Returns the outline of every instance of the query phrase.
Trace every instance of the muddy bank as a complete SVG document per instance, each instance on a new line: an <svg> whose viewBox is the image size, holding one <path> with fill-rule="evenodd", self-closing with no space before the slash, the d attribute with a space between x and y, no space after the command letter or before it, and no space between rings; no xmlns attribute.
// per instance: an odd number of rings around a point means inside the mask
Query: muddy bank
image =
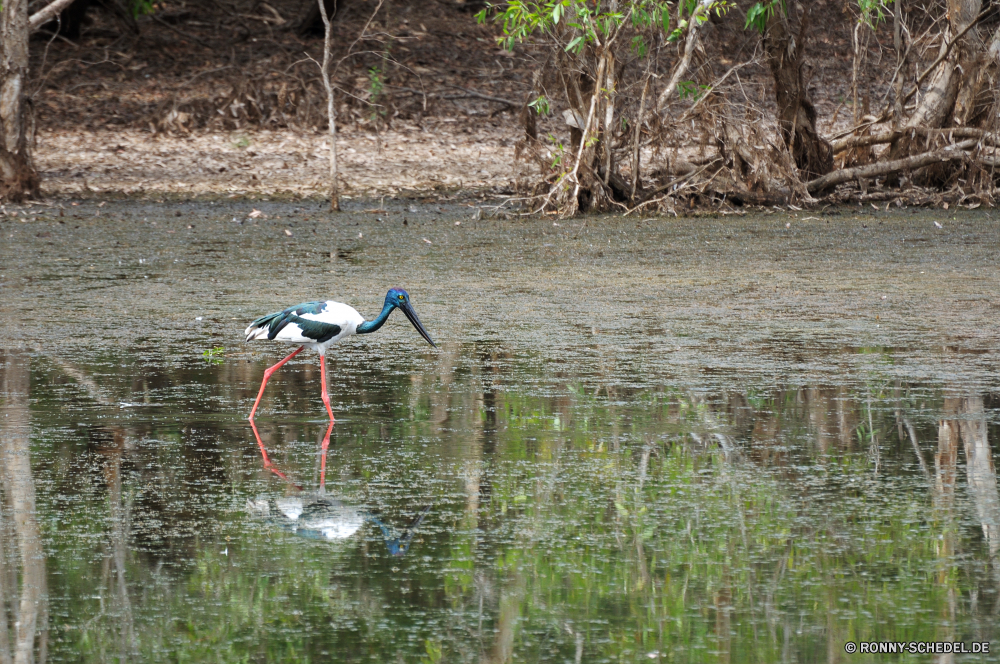
<svg viewBox="0 0 1000 664"><path fill-rule="evenodd" d="M323 203L235 202L172 204L85 201L73 206L9 208L1 224L3 335L6 344L57 343L65 349L92 344L147 345L149 352L169 352L181 361L201 353L206 343L226 345L228 353L249 353L240 336L247 320L296 302L330 298L348 302L370 317L390 285L409 289L429 330L445 344L491 339L544 362L583 363L597 380L604 366L624 365L616 380L641 385L668 379L691 383L861 379L872 370L889 377L995 385L1000 332L995 324L1000 302L996 256L1000 250L997 223L988 212L965 212L960 216L923 211L807 213L692 219L590 218L557 222L547 219L487 219L477 203L388 200L351 202L346 213L331 217ZM391 328L373 347L410 338L401 326Z"/></svg>

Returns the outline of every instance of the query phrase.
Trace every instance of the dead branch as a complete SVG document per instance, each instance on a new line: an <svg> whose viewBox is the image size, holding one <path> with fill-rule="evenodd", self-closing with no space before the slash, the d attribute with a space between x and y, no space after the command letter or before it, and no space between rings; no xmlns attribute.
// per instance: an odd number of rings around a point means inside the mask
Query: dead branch
<svg viewBox="0 0 1000 664"><path fill-rule="evenodd" d="M75 0L55 0L44 7L29 18L29 29L32 33L37 30L50 20L59 14L71 4Z"/></svg>
<svg viewBox="0 0 1000 664"><path fill-rule="evenodd" d="M950 40L946 46L939 55L937 59L918 76L914 86L903 98L899 105L905 105L910 98L919 90L923 82L948 56L955 45L971 30L992 11L988 9L979 14L971 23L958 33L954 39Z"/></svg>
<svg viewBox="0 0 1000 664"><path fill-rule="evenodd" d="M735 64L728 69L725 74L710 84L685 113L676 122L681 123L687 120L701 104L705 99L709 98L712 93L727 80L730 75L742 68L750 66L759 63L756 54L752 59L746 62Z"/></svg>
<svg viewBox="0 0 1000 664"><path fill-rule="evenodd" d="M888 117L884 116L875 119L873 116L865 116L871 119L865 120L864 118L861 123L834 135L830 140L832 144L846 136L850 136L856 134L857 132L866 130L873 126L887 121Z"/></svg>
<svg viewBox="0 0 1000 664"><path fill-rule="evenodd" d="M860 178L882 176L919 168L933 164L966 159L969 155L964 151L978 144L978 139L969 139L943 149L901 159L871 164L834 171L810 181L805 186L810 193L815 193L834 186Z"/></svg>
<svg viewBox="0 0 1000 664"><path fill-rule="evenodd" d="M688 30L683 57L676 67L666 87L657 100L655 107L657 113L662 112L672 92L676 87L681 78L686 72L690 64L698 38L698 29L701 23L699 20L712 0L700 0L688 20Z"/></svg>
<svg viewBox="0 0 1000 664"><path fill-rule="evenodd" d="M913 127L902 130L898 130L877 134L851 137L832 142L835 154L851 148L890 143L906 135L912 135L945 137L950 140L954 138L978 138L991 145L1000 145L1000 136L986 130L970 127L935 128L919 127Z"/></svg>
<svg viewBox="0 0 1000 664"><path fill-rule="evenodd" d="M717 156L711 161L697 169L681 175L675 179L647 193L645 197L647 200L665 192L671 192L682 186L686 185L697 176L709 169L713 164L722 163L722 158Z"/></svg>

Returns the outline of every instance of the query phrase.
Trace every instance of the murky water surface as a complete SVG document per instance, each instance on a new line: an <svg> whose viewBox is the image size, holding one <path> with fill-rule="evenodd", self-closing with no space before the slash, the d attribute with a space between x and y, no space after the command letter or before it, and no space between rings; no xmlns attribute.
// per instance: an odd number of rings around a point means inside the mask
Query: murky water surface
<svg viewBox="0 0 1000 664"><path fill-rule="evenodd" d="M309 661L374 662L794 662L937 661L937 656L846 654L846 642L990 642L989 655L959 655L958 661L1000 661L1000 512L996 474L1000 428L998 224L986 214L854 213L689 220L478 221L467 205L386 201L387 211L354 211L330 220L318 205L256 204L265 215L250 219L250 204L86 203L0 218L0 435L3 493L0 527L0 662L19 652L50 662ZM268 343L242 344L242 330L252 318L302 301L333 298L374 316L389 286L404 286L440 349L431 349L398 313L381 332L337 345L330 354L330 389L336 420L325 461L319 451L326 426L315 355L302 353L271 379L257 418L262 451L246 419L266 367L288 351Z"/></svg>

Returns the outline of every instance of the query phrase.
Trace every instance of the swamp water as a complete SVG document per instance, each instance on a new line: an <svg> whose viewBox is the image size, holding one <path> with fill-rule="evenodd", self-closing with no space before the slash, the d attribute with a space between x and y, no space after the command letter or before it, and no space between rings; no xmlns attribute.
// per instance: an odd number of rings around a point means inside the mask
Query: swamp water
<svg viewBox="0 0 1000 664"><path fill-rule="evenodd" d="M0 218L0 456L3 505L0 511L0 662L19 653L52 662L657 662L882 662L888 657L845 653L847 641L990 641L988 655L958 655L957 661L1000 661L1000 503L995 472L1000 434L999 225L988 214L866 213L707 219L474 220L470 206L396 203L385 212L347 212L330 220L317 204L255 203L265 215L250 219L250 204L84 203ZM256 421L269 466L246 419L265 369L288 350L271 343L242 344L242 330L256 316L310 299L341 299L371 318L390 286L405 287L439 349L430 348L398 313L375 335L350 339L331 350L329 384L336 421L322 473L320 442L327 429L315 354L300 354L270 381ZM951 656L905 655L887 661L952 661Z"/></svg>

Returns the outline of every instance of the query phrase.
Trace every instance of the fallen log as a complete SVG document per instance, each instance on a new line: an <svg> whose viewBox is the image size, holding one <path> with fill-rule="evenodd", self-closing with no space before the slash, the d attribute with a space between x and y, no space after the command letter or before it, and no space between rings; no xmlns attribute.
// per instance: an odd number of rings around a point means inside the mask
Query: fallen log
<svg viewBox="0 0 1000 664"><path fill-rule="evenodd" d="M1000 136L979 128L967 127L937 128L926 128L922 127L897 130L877 134L853 136L837 140L831 142L835 154L856 147L890 143L906 135L935 136L943 136L957 138L986 138L992 144L1000 143Z"/></svg>
<svg viewBox="0 0 1000 664"><path fill-rule="evenodd" d="M973 138L951 145L946 148L896 160L881 162L834 171L806 183L806 188L811 194L858 178L865 178L876 177L919 168L933 164L965 159L969 157L965 151L979 143L979 138Z"/></svg>

